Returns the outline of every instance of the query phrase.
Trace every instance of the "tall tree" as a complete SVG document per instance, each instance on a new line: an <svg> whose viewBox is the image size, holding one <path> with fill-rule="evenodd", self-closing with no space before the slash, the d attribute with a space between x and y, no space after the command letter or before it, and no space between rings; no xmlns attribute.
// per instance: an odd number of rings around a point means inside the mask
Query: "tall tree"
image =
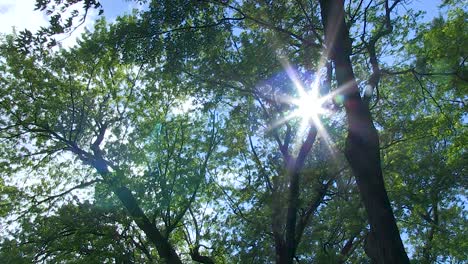
<svg viewBox="0 0 468 264"><path fill-rule="evenodd" d="M41 53L23 54L14 47L10 36L2 49L2 55L9 66L3 68L2 83L6 85L2 92L2 137L8 141L4 149L11 147L13 151L5 151L10 161L4 171L17 167L24 169L31 167L38 176L48 171L48 176L41 176L41 189L30 195L34 207L51 202L73 191L101 182L106 186L105 190L114 194L126 208L129 215L151 243L156 247L160 257L171 263L181 263L181 259L170 242L170 236L187 213L206 179L210 157L217 143L217 120L211 117L201 116L182 117L174 114L171 104L179 96L175 88L170 94L156 88L157 72L154 68L148 69L146 63L129 64L119 60L118 55L106 41L108 36L106 24L101 20L90 40L83 40L80 47L68 51L62 50L58 53ZM84 182L57 194L57 190L51 189L52 194L44 197L47 183L64 180L71 183L82 180ZM81 167L69 159L61 163L64 151L69 153L85 167ZM154 100L161 103L158 108L146 109L145 105ZM75 175L66 175L66 167L75 167ZM139 89L141 83L147 83L148 90ZM144 193L131 191L144 187ZM133 177L141 174L145 176L141 179ZM185 130L192 124L190 134ZM94 173L87 170L86 166L94 169ZM58 163L65 168L54 167ZM89 54L100 54L96 58Z"/></svg>
<svg viewBox="0 0 468 264"><path fill-rule="evenodd" d="M130 226L136 243L110 243L105 232L94 249L99 253L102 245L119 247L118 254L131 252L150 261L218 263L279 263L310 262L323 263L366 262L365 254L377 263L408 263L395 219L422 222L424 227L406 222L400 223L415 250L412 259L429 262L445 256L436 240L462 236L466 229L458 221L446 221L447 217L464 213L456 201L463 192L463 182L457 175L463 174L463 117L466 54L456 45L466 41L453 33L463 25L463 12L435 22L431 28L419 24L412 43L408 27L418 19L418 13L395 11L405 3L401 1L180 1L148 1L146 9L119 18L110 26L100 20L93 32L86 33L76 48L52 50L45 48L54 44L52 34L64 32L76 25L60 16L65 9L75 8L75 3L84 3L84 9L101 8L97 1L39 1L36 7L53 13L50 29L41 30L36 36L25 30L15 42L10 36L2 47L2 135L5 161L1 174L8 185L21 186L18 181L26 170L39 181L9 194L16 201L8 205L9 215L24 220L14 235L27 244L33 232L49 237L48 225L29 225L28 217L67 223L68 210L83 210L83 220L87 217L88 205L72 195L84 187L91 191L91 214L125 206L113 226ZM57 235L39 255L56 259L63 242ZM446 57L438 34L453 41L449 47L451 57ZM442 230L452 225L458 225L453 234ZM445 170L438 160L451 161ZM463 259L454 252L447 255L454 259ZM82 238L73 232L69 235L78 241ZM451 194L448 199L441 198L443 192ZM384 57L397 56L390 63ZM385 181L392 201L391 205L385 187ZM412 193L417 188L428 192ZM16 242L3 240L8 246ZM441 175L451 175L448 181Z"/></svg>
<svg viewBox="0 0 468 264"><path fill-rule="evenodd" d="M348 124L348 134L346 144L345 153L356 178L362 199L366 209L371 229L368 238L369 247L376 247L368 250L370 258L377 263L409 263L401 238L385 187L381 165L378 133L373 123L369 105L361 97L350 57L352 53L352 41L349 35L349 27L345 22L344 1L338 0L336 1L320 1L328 55L333 62L336 75L337 85L342 88L344 97L343 102L346 112ZM382 35L391 30L390 14L399 1L395 1L392 5L385 1L386 24L378 34ZM375 45L380 36L375 36L368 45L368 49L375 51ZM377 61L373 61L374 74L379 75ZM370 53L371 60L376 60L375 54ZM378 83L378 79L374 83L370 83L373 89Z"/></svg>

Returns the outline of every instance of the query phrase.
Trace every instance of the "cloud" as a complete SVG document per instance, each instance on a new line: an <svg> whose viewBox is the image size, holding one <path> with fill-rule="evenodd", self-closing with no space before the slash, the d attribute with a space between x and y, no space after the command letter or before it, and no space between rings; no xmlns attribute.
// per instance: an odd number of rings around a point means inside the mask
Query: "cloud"
<svg viewBox="0 0 468 264"><path fill-rule="evenodd" d="M48 25L48 18L44 12L36 11L34 9L36 0L0 0L0 33L7 34L13 33L13 27L18 32L27 29L34 33L42 27ZM90 10L87 15L86 21L69 36L65 34L56 36L56 38L64 48L71 47L76 44L76 40L84 33L86 28L92 29L95 21L97 18L97 10ZM82 6L80 2L79 5L72 7L80 11L80 14L83 14ZM78 23L77 19L75 23Z"/></svg>
<svg viewBox="0 0 468 264"><path fill-rule="evenodd" d="M4 33L8 34L13 32L13 28L14 26L18 32L27 28L33 32L38 30L42 26L47 25L47 17L42 13L38 11L34 11L35 0L0 0L0 33Z"/></svg>
<svg viewBox="0 0 468 264"><path fill-rule="evenodd" d="M4 4L6 5L0 5L0 14L4 14L8 12L8 10L13 6L9 4Z"/></svg>

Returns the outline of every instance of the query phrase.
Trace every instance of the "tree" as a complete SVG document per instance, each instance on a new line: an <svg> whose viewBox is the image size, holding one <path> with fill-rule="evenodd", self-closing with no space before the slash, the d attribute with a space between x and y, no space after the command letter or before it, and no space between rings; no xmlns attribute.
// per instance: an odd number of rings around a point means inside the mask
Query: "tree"
<svg viewBox="0 0 468 264"><path fill-rule="evenodd" d="M86 187L99 182L104 183L106 196L111 192L118 197L136 224L156 247L161 257L172 263L181 261L169 242L170 234L176 229L205 181L210 156L217 143L217 128L215 119L202 117L182 118L170 115L170 101L176 98L169 93L156 91L153 70L141 71L145 64L133 65L121 63L105 42L106 24L102 22L92 37L101 39L97 41L84 41L81 47L70 51L61 50L59 54L21 54L12 45L12 38L3 46L3 56L8 64L1 81L6 85L2 97L3 135L12 151L8 152L10 161L6 169L15 167L22 168L32 166L37 174L48 173L49 176L43 176L37 193L28 194L35 208L47 202L52 202L75 189ZM47 196L48 184L65 180L71 184L79 179L83 182L59 194L52 188ZM145 98L147 103L164 98L160 109L144 110L142 104L135 104L140 98ZM75 164L75 160L56 161L64 158L57 154L69 152L83 165ZM154 90L135 89L139 82L145 82ZM189 122L200 129L198 135L192 127L190 135L186 131ZM155 205L148 208L139 199L154 201ZM146 188L146 192L134 194L130 189ZM145 179L131 180L132 175L145 175ZM60 170L60 166L75 167L73 171ZM67 177L67 173L75 173L79 176ZM158 154L152 151L153 147L158 147ZM99 52L99 57L87 56ZM155 181L148 181L148 177L156 177ZM156 222L152 218L160 215ZM48 165L57 163L57 167ZM85 168L91 167L95 172Z"/></svg>
<svg viewBox="0 0 468 264"><path fill-rule="evenodd" d="M376 250L369 250L371 259L377 263L409 263L399 232L385 188L380 158L378 133L373 123L369 106L365 101L370 99L362 99L359 90L350 57L352 53L352 45L345 19L344 6L344 1L320 1L326 41L330 59L334 62L337 83L338 87L345 87L343 103L347 114L348 130L345 152L358 184L363 202L366 208L371 231L368 237L369 243L375 243ZM385 1L385 13L386 25L382 26L365 46L369 51L370 58L373 68L374 79L369 80L369 85L373 90L378 84L379 68L375 53L376 42L385 34L391 32L390 14L399 1L395 1L390 7L389 1Z"/></svg>
<svg viewBox="0 0 468 264"><path fill-rule="evenodd" d="M415 259L422 263L433 263L437 261L457 261L467 257L456 254L433 253L433 246L451 250L450 242L444 238L451 232L440 228L440 221L455 221L441 225L459 229L460 234L466 232L466 225L459 223L457 218L446 217L463 211L461 201L466 184L460 177L465 170L459 161L463 160L464 153L460 147L460 142L465 141L466 131L462 129L464 121L463 115L466 106L460 98L460 93L466 85L466 70L464 66L465 52L460 50L455 42L460 43L466 42L465 36L458 36L457 31L464 27L462 21L466 15L461 9L455 8L448 13L447 20L443 18L435 18L431 23L421 26L417 35L412 42L408 44L407 54L401 56L415 62L412 66L405 65L401 70L385 71L387 83L391 85L398 83L409 88L398 91L387 90L384 95L386 99L382 106L396 103L411 106L411 109L403 108L394 111L393 117L387 115L378 117L380 125L385 127L390 124L406 122L410 124L399 129L394 128L385 133L384 154L387 171L392 177L395 193L393 197L397 204L400 199L405 199L401 203L402 225L415 243ZM457 40L447 36L434 35L445 34L457 35ZM406 189L407 196L399 194L401 189ZM404 95L406 93L417 95L412 98ZM425 55L429 50L435 57ZM394 149L394 144L399 144L399 150ZM444 247L437 243L444 242ZM456 247L463 248L462 243Z"/></svg>
<svg viewBox="0 0 468 264"><path fill-rule="evenodd" d="M410 37L407 27L417 19L417 14L402 15L395 11L404 3L400 1L321 1L317 2L291 1L260 2L254 1L151 1L147 9L119 18L110 26L101 20L92 32L87 32L77 46L68 50L49 50L43 47L54 43L50 36L73 27L73 23L54 15L50 29L44 29L34 36L26 31L15 41L11 35L4 42L1 55L5 62L2 72L1 130L6 162L1 175L10 183L27 171L40 180L32 190L20 189L11 215L24 221L14 235L17 241L3 240L5 245L41 245L28 239L36 233L53 242L40 251L27 246L23 250L32 258L56 261L75 252L88 256L77 245L90 229L86 226L66 235L76 240L63 240L44 225L31 225L28 219L33 217L66 224L69 210L83 219L111 208L120 213L110 224L126 241L109 240L110 233L102 232L103 237L90 246L96 259L112 261L112 256L101 253L103 248L115 247L115 256L127 256L127 261L149 261L219 263L267 262L288 263L299 262L336 263L365 261L365 254L376 263L409 263L395 219L426 221L427 228L420 230L418 225L399 223L415 244L425 241L412 258L427 262L446 257L435 240L462 235L465 229L460 222L443 220L447 216L464 214L459 205L449 203L463 195L462 164L464 135L462 131L466 55L457 46L467 40L452 33L463 24L464 12L459 9L445 22L437 19L431 28L421 25L411 45L402 46ZM311 86L327 100L312 108L303 105L300 96L312 100L301 88ZM454 56L445 58L438 35L454 40L450 53ZM79 201L83 195L71 196L84 187L91 190L90 202ZM386 64L378 59L395 53L406 59ZM59 10L48 1L38 1L37 9ZM453 234L437 231L449 225L461 226ZM413 189L435 186L428 194L412 194ZM84 9L100 8L98 1L84 1ZM444 131L441 135L424 136L425 130ZM72 248L65 254L56 254L64 244ZM450 166L444 169L436 160L450 160ZM407 107L407 102L423 107L420 111ZM57 1L66 8L73 8L70 1ZM434 52L428 55L418 48L418 44ZM391 204L386 192L383 174L390 190ZM423 97L407 91L421 88ZM448 258L464 259L453 251ZM450 199L444 200L440 193L451 193ZM364 207L358 201L356 182ZM448 174L455 176L449 180L441 180ZM403 141L408 143L401 149L398 144ZM425 172L419 168L434 165ZM120 232L126 226L131 232ZM320 118L319 111L328 113Z"/></svg>
<svg viewBox="0 0 468 264"><path fill-rule="evenodd" d="M88 202L75 204L70 203L59 208L54 216L38 216L32 223L23 217L21 224L22 230L18 240L5 240L0 255L5 263L35 263L47 261L59 262L64 261L78 263L103 262L110 259L117 263L146 263L152 261L152 256L145 246L141 236L135 231L135 227L123 211L117 212L108 208L96 208Z"/></svg>

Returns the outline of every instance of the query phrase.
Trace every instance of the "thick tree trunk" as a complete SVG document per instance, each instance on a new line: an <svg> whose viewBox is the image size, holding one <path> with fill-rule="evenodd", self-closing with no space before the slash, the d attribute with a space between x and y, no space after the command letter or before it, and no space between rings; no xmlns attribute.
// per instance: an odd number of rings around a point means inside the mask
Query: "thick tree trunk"
<svg viewBox="0 0 468 264"><path fill-rule="evenodd" d="M355 78L350 58L351 50L351 42L344 18L344 0L320 0L322 20L324 26L329 58L334 62L338 86L343 88L344 102L348 124L348 135L345 150L345 154L355 176L361 196L367 212L369 222L374 235L378 254L377 259L378 263L392 264L399 263L410 263L405 251L387 194L385 189L381 166L378 133L373 124L371 114L366 104L362 101Z"/></svg>
<svg viewBox="0 0 468 264"><path fill-rule="evenodd" d="M275 260L277 264L284 263L286 259L287 253L284 236L282 221L282 213L281 206L282 202L277 191L278 190L274 190L272 194L273 199L271 202L272 213L271 217L272 223L272 230L274 238L275 246ZM277 186L277 183L274 185Z"/></svg>
<svg viewBox="0 0 468 264"><path fill-rule="evenodd" d="M289 186L287 203L288 207L287 211L286 220L285 249L282 253L278 264L292 264L296 254L296 250L299 243L296 239L299 237L296 230L299 204L299 196L300 190L299 186L300 182L300 172L303 168L307 157L316 139L317 131L315 128L310 128L306 140L302 145L296 159L289 157L285 157L289 175Z"/></svg>
<svg viewBox="0 0 468 264"><path fill-rule="evenodd" d="M169 264L182 264L182 262L172 246L169 242L146 216L139 206L135 198L129 189L125 187L121 187L114 190L114 192L116 195L126 208L130 215L138 226L146 235L151 242L155 245L158 252L161 258L165 260Z"/></svg>
<svg viewBox="0 0 468 264"><path fill-rule="evenodd" d="M297 218L299 203L299 171L294 171L290 177L290 182L288 200L288 205L286 221L286 232L285 239L286 253L283 257L279 263L284 264L292 264L295 255L296 247L296 226Z"/></svg>
<svg viewBox="0 0 468 264"><path fill-rule="evenodd" d="M168 264L182 264L182 262L171 244L169 243L168 238L164 237L157 227L147 217L139 205L137 200L128 188L124 186L113 188L114 193L122 203L129 213L132 218L140 229L144 232L150 242L151 241L155 246L159 255L164 262ZM106 179L110 173L106 163L102 158L97 158L92 164L95 169Z"/></svg>
<svg viewBox="0 0 468 264"><path fill-rule="evenodd" d="M273 200L271 205L272 211L272 230L275 242L276 263L281 264L292 264L294 260L297 247L302 236L306 222L303 222L304 226L298 224L299 199L300 189L300 172L304 166L307 157L315 141L317 133L317 129L311 126L306 139L303 143L295 159L288 151L288 146L285 147L286 151L282 151L288 178L286 206L286 218L282 221L283 211L281 207L282 203L278 189L279 187L279 182L274 182L275 187L272 193ZM280 145L280 149L285 146Z"/></svg>

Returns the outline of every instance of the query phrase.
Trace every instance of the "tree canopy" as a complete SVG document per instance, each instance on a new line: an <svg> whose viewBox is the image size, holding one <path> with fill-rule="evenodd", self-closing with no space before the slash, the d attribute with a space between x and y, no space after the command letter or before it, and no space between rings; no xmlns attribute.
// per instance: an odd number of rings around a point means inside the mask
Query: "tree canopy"
<svg viewBox="0 0 468 264"><path fill-rule="evenodd" d="M94 8L101 14L107 10L97 0L36 0L36 8L50 16L50 25L36 32L26 31L1 36L0 49L0 260L5 263L463 263L468 260L467 189L466 172L468 133L466 128L468 17L463 1L443 1L438 7L446 13L424 23L423 13L413 10L410 1L336 0L304 1L221 1L215 0L135 1L146 7L118 17L113 23L101 18L70 48L61 47L54 36L73 31Z"/></svg>

